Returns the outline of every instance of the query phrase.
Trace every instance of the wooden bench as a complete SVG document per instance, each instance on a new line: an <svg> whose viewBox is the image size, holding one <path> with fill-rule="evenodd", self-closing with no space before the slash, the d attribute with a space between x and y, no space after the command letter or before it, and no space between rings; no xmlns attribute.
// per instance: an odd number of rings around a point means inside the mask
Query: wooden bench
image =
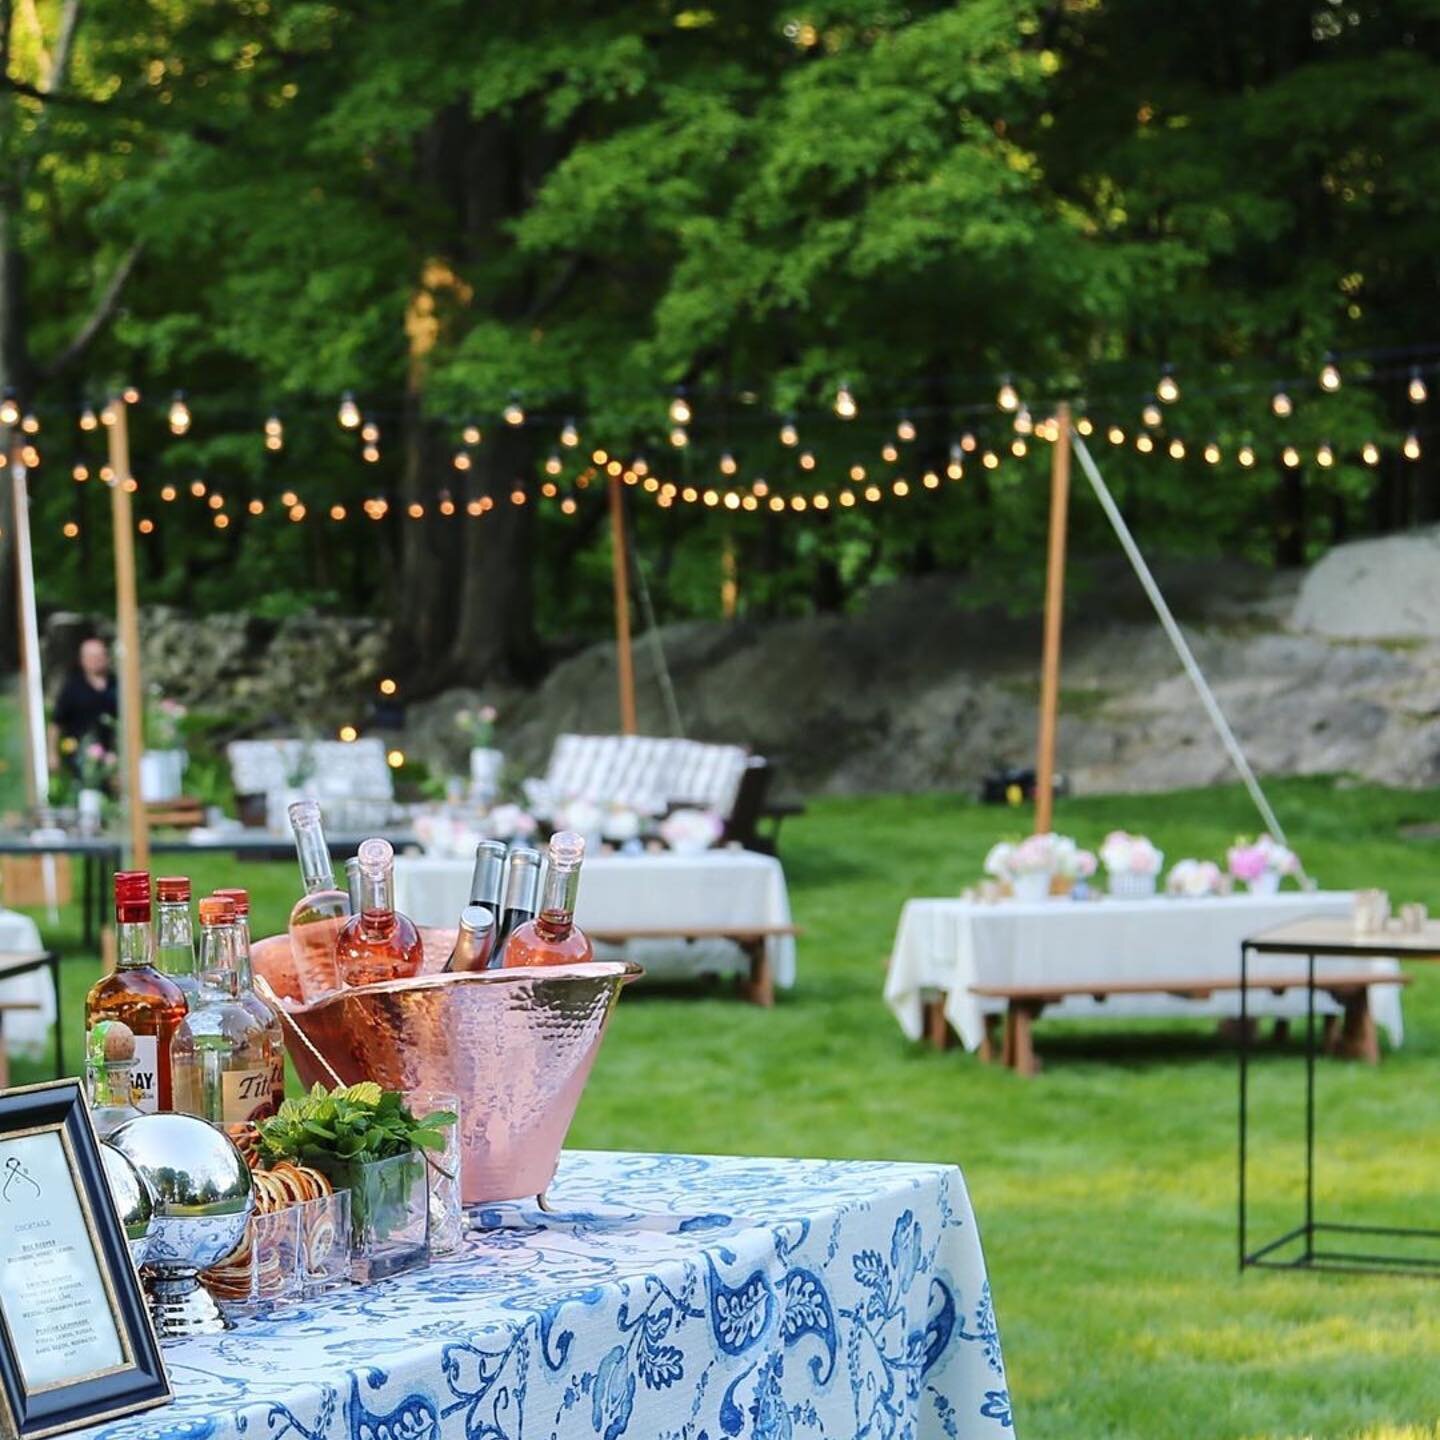
<svg viewBox="0 0 1440 1440"><path fill-rule="evenodd" d="M629 941L655 940L691 943L702 940L727 940L737 945L749 960L749 976L740 983L741 996L749 1002L768 1009L774 1005L774 981L768 954L768 940L799 936L802 932L799 926L787 924L758 926L703 926L680 928L669 927L655 928L634 927L623 930L587 931L592 941L619 946Z"/></svg>
<svg viewBox="0 0 1440 1440"><path fill-rule="evenodd" d="M1240 977L1230 978L1142 980L1050 985L980 985L968 987L972 996L1006 1001L1001 1063L1029 1077L1041 1068L1033 1045L1033 1025L1045 1008L1072 996L1089 996L1100 1002L1117 995L1168 995L1191 1000L1208 1000L1218 993L1240 991ZM1398 972L1350 971L1316 975L1315 990L1331 997L1342 1009L1341 1016L1325 1015L1324 1043L1328 1054L1377 1064L1380 1056L1378 1037L1367 999L1371 985L1407 986L1410 977ZM1305 975L1294 976L1267 976L1250 980L1250 989L1279 995L1308 985ZM943 1001L929 1001L926 1008L925 1032L928 1039L943 1046L948 1040L948 1027L943 1016ZM979 1050L982 1061L993 1059L992 1025L1001 1017L989 1013L985 1017L986 1036Z"/></svg>

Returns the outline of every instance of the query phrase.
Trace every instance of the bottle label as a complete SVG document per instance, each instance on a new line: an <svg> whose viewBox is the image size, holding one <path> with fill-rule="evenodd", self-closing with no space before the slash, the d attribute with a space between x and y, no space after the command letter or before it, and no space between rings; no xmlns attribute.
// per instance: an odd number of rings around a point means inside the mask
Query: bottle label
<svg viewBox="0 0 1440 1440"><path fill-rule="evenodd" d="M273 1108L273 1095L271 1073L265 1068L224 1071L222 1077L222 1124L238 1124L267 1116Z"/></svg>
<svg viewBox="0 0 1440 1440"><path fill-rule="evenodd" d="M135 1051L131 1072L131 1080L136 1108L146 1114L157 1113L159 1106L158 1037L137 1034L134 1038Z"/></svg>

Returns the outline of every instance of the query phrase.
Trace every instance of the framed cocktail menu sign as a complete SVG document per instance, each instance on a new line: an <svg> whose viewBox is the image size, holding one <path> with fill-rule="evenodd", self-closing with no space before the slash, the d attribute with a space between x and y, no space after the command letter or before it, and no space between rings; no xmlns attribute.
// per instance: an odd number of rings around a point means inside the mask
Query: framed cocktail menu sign
<svg viewBox="0 0 1440 1440"><path fill-rule="evenodd" d="M168 1402L170 1391L155 1335L111 1194L79 1082L67 1081L0 1092L0 1440L35 1440Z"/></svg>

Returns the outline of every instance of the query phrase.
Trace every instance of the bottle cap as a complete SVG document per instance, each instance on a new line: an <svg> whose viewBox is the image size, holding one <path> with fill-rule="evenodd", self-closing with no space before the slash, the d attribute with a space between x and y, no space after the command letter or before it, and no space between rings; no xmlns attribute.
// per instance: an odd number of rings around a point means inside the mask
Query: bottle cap
<svg viewBox="0 0 1440 1440"><path fill-rule="evenodd" d="M481 934L495 926L495 918L493 912L485 905L468 905L460 912L459 923L461 929L472 934Z"/></svg>
<svg viewBox="0 0 1440 1440"><path fill-rule="evenodd" d="M247 917L250 912L249 891L239 887L225 887L214 890L213 895L229 899L233 902L237 917Z"/></svg>
<svg viewBox="0 0 1440 1440"><path fill-rule="evenodd" d="M233 923L236 917L236 909L233 900L226 896L212 895L199 901L199 918L202 926L212 926Z"/></svg>
<svg viewBox="0 0 1440 1440"><path fill-rule="evenodd" d="M363 841L356 854L361 870L370 872L387 870L393 865L394 851L390 843L382 838L374 837Z"/></svg>
<svg viewBox="0 0 1440 1440"><path fill-rule="evenodd" d="M552 866L559 869L572 870L579 867L583 861L585 852L585 838L578 833L573 831L559 831L552 836L549 847L549 856Z"/></svg>
<svg viewBox="0 0 1440 1440"><path fill-rule="evenodd" d="M118 924L147 923L151 917L151 881L147 871L118 871L114 876L114 888L116 919Z"/></svg>
<svg viewBox="0 0 1440 1440"><path fill-rule="evenodd" d="M293 802L288 808L288 813L293 827L298 829L318 823L320 819L320 807L318 802L312 799L306 799Z"/></svg>
<svg viewBox="0 0 1440 1440"><path fill-rule="evenodd" d="M120 1020L102 1020L92 1027L88 1039L88 1053L92 1062L98 1064L114 1064L132 1061L135 1055L135 1037L131 1028Z"/></svg>
<svg viewBox="0 0 1440 1440"><path fill-rule="evenodd" d="M190 878L186 877L158 877L155 882L156 899L163 903L188 903L192 894Z"/></svg>

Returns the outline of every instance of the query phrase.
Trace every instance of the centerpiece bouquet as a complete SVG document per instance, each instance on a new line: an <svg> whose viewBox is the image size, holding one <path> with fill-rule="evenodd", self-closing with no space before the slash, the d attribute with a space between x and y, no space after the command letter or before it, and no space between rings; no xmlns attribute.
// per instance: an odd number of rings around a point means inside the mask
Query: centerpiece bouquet
<svg viewBox="0 0 1440 1440"><path fill-rule="evenodd" d="M1166 894L1186 898L1201 898L1225 893L1228 883L1219 866L1214 861L1186 858L1177 862L1171 869L1166 881Z"/></svg>
<svg viewBox="0 0 1440 1440"><path fill-rule="evenodd" d="M1301 875L1301 867L1298 855L1266 832L1254 840L1241 839L1227 851L1227 869L1233 878L1243 882L1251 894L1270 895L1277 892L1284 877Z"/></svg>
<svg viewBox="0 0 1440 1440"><path fill-rule="evenodd" d="M1143 898L1155 894L1157 878L1163 866L1163 854L1147 837L1116 830L1109 833L1100 847L1099 857L1107 872L1109 894L1122 898Z"/></svg>
<svg viewBox="0 0 1440 1440"><path fill-rule="evenodd" d="M692 808L681 808L671 813L658 827L660 836L671 850L681 854L697 854L709 849L719 840L724 830L724 823L718 815L711 811Z"/></svg>
<svg viewBox="0 0 1440 1440"><path fill-rule="evenodd" d="M1000 842L991 848L984 865L986 873L1009 884L1015 899L1032 902L1047 898L1057 877L1067 881L1088 880L1095 873L1097 865L1095 854L1079 847L1071 837L1050 833L1031 835L1018 843Z"/></svg>

